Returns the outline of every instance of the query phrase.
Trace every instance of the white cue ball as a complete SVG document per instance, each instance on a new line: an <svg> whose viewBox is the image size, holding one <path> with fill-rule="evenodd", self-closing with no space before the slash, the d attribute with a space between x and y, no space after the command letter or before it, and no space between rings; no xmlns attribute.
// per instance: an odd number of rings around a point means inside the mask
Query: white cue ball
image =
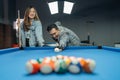
<svg viewBox="0 0 120 80"><path fill-rule="evenodd" d="M55 48L54 51L56 52L60 52L62 50L58 48Z"/></svg>

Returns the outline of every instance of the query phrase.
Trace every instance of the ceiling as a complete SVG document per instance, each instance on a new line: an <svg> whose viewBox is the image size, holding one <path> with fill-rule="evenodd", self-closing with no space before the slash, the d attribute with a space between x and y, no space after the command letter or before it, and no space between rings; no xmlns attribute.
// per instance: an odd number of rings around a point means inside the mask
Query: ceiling
<svg viewBox="0 0 120 80"><path fill-rule="evenodd" d="M102 9L107 10L105 9L110 10L116 8L120 8L119 3L119 1L117 0L67 0L65 1L70 1L75 3L74 7L73 8L71 16L72 15L78 15L86 13L86 11L88 11L92 9ZM37 9L39 13L40 14L46 16L51 16L47 3L49 2L56 1L57 0L28 0L25 2L23 1L25 0L16 0L16 5L18 10L19 8L23 11L25 8L27 6L31 4L35 6ZM57 1L60 1L58 2L59 8L59 14L56 14L60 16L60 15L62 16L67 14L63 14L62 10L63 12L63 4L64 0L58 0Z"/></svg>

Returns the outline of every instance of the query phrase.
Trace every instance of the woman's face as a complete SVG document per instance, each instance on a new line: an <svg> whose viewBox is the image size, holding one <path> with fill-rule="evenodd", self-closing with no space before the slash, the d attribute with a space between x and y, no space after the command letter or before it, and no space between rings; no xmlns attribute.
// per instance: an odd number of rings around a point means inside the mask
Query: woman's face
<svg viewBox="0 0 120 80"><path fill-rule="evenodd" d="M34 8L31 8L29 13L29 17L30 19L34 19L34 18L36 14L36 12Z"/></svg>

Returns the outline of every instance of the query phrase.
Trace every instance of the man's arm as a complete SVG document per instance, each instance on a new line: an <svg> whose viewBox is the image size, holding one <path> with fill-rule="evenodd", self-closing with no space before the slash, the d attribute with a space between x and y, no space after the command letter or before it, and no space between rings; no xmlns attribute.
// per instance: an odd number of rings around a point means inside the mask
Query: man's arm
<svg viewBox="0 0 120 80"><path fill-rule="evenodd" d="M59 46L62 50L63 49L68 45L69 39L69 34L67 33L62 33L64 34L60 35L59 40Z"/></svg>

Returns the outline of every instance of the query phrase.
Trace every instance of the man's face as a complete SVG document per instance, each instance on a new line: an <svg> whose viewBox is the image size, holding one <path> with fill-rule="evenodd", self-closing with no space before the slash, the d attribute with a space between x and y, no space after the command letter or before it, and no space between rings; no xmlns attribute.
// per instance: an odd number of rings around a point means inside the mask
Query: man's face
<svg viewBox="0 0 120 80"><path fill-rule="evenodd" d="M59 30L54 28L49 32L50 34L53 38L58 39L59 34Z"/></svg>

